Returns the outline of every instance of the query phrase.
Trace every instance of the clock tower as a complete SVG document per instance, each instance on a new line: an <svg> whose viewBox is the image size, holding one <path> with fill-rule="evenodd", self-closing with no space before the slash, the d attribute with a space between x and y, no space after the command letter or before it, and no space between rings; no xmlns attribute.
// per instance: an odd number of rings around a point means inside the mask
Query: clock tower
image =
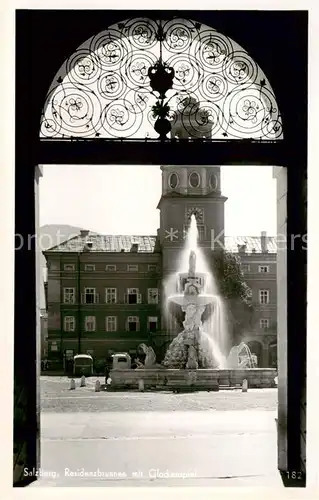
<svg viewBox="0 0 319 500"><path fill-rule="evenodd" d="M219 166L162 166L162 195L157 208L160 210L160 226L159 235L162 252L162 260L163 278L178 269L178 262L185 243L185 237L192 215L196 216L199 236L198 244L207 256L211 253L214 244L216 249L219 245L215 238L223 245L224 239L224 204L227 199L221 193L221 178Z"/></svg>

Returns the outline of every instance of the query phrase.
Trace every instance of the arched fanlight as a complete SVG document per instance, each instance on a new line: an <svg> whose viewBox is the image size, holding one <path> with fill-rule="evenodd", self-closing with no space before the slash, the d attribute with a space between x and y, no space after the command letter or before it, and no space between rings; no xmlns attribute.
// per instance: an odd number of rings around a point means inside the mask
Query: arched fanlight
<svg viewBox="0 0 319 500"><path fill-rule="evenodd" d="M169 133L172 139L266 139L274 140L283 138L281 117L272 88L264 73L244 49L228 37L205 25L188 19L175 18L168 21L134 18L113 25L84 42L63 64L56 75L47 95L41 121L40 136L44 138L156 138L167 139Z"/></svg>

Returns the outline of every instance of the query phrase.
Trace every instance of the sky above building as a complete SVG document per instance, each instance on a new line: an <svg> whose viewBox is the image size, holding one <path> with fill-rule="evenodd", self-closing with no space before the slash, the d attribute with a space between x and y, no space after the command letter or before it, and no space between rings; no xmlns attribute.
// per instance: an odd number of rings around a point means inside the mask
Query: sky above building
<svg viewBox="0 0 319 500"><path fill-rule="evenodd" d="M43 167L43 176L40 182L40 224L66 224L80 227L104 234L155 234L159 224L159 211L156 207L161 195L161 167L151 166L121 165L93 166L49 165ZM221 169L222 194L228 198L225 205L225 233L230 236L259 235L261 231L265 231L270 235L276 235L276 180L272 178L272 168L263 166L226 166Z"/></svg>

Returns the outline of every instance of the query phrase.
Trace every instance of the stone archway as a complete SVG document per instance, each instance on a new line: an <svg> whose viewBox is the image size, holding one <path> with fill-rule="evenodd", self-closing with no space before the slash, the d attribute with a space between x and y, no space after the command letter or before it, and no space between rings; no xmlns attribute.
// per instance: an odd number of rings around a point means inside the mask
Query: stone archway
<svg viewBox="0 0 319 500"><path fill-rule="evenodd" d="M25 36L18 44L19 61L17 76L17 148L16 163L17 175L16 200L28 197L30 203L25 206L23 216L16 212L16 232L20 234L34 233L34 165L46 163L89 163L91 158L92 162L107 164L123 158L123 145L89 142L39 141L33 122L30 127L25 127L26 118L40 109L33 109L34 97L39 87L40 76L32 70L38 65L38 55L36 49L38 42ZM134 163L142 161L152 163L152 159L168 163L173 153L180 162L196 158L199 163L204 162L213 154L218 161L233 163L245 161L287 166L288 176L287 184L290 195L287 200L288 222L286 227L288 235L301 233L305 225L296 212L305 204L304 193L300 193L300 186L305 184L304 172L306 168L306 124L305 102L296 101L292 110L290 100L284 98L285 91L281 90L281 103L285 101L285 107L282 111L285 118L285 141L280 146L273 144L262 145L253 141L218 143L213 144L213 149L205 143L194 146L186 141L182 148L155 143L136 147L132 144L126 147L126 158L134 158ZM34 388L36 377L34 362L35 346L35 304L33 299L35 288L34 273L34 246L31 252L20 251L16 256L15 345L15 403L24 406L30 428L30 437L20 459L20 466L16 470L16 482L20 480L21 463L27 463L29 467L36 466L37 446L30 442L39 430L33 414L36 407L36 393ZM295 341L293 335L282 340L290 344L289 350L282 348L283 377L286 393L283 397L284 405L286 410L282 429L283 439L279 464L281 470L297 470L300 466L300 447L298 443L287 448L288 439L292 440L300 428L299 408L293 408L292 403L304 393L304 382L305 344ZM298 270L306 260L296 251L293 255L287 255L288 280L298 284L298 292L289 288L288 315L288 329L299 328L300 333L304 332L305 306L300 304L300 290L304 290L305 278ZM295 63L291 57L290 45L303 46L302 39L306 30L300 22L293 36L287 35L290 41L282 52L280 44L269 51L269 59L277 59L272 54L281 52L289 74L290 89L297 95L306 95L307 89L305 82L306 64L302 62L304 70L296 74ZM68 40L79 26L73 22L76 17L81 18L82 13L72 12L72 22L61 28L61 32L65 31L64 40ZM25 423L20 425L18 416L14 421L17 429L15 435L15 447L19 449ZM299 373L292 389L287 391L287 364L289 374L289 366L294 366L294 374ZM18 283L22 269L25 276L29 272L30 279L25 280L26 294L21 298ZM21 350L19 346L24 345L24 322L29 321L31 335L29 344ZM23 82L27 77L32 94L31 99L26 99ZM47 57L42 62L44 71L50 64L50 52L55 53L51 46L47 52ZM33 29L47 35L40 21ZM256 30L252 30L250 47L255 45ZM24 153L31 143L32 150L29 156ZM22 317L21 312L24 303L29 305ZM28 402L23 398L26 389L30 396ZM27 22L23 29L28 32L31 25ZM281 71L281 65L277 64L277 71ZM298 122L294 120L295 116L301 117ZM280 33L282 21L277 26ZM236 13L233 24L238 22ZM228 13L220 14L228 19ZM20 18L18 29L23 25ZM250 32L249 22L245 28ZM60 46L60 55L65 51ZM286 134L286 124L290 132ZM29 210L31 218L26 217ZM33 57L33 66L29 62ZM92 19L91 14L84 14ZM293 345L297 348L295 355ZM24 439L21 447L25 447ZM267 24L266 37L269 29Z"/></svg>

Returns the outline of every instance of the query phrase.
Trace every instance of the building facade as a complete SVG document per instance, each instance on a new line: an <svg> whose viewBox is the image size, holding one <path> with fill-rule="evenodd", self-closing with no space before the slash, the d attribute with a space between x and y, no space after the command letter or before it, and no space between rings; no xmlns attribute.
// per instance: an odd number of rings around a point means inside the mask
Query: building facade
<svg viewBox="0 0 319 500"><path fill-rule="evenodd" d="M96 360L104 360L116 352L129 352L134 358L138 344L145 343L154 347L159 361L163 358L166 348L178 331L177 324L168 324L164 305L166 300L164 284L171 275L179 269L187 231L192 215L196 216L198 231L198 244L209 263L212 252L221 247L239 255L243 274L252 291L254 309L252 321L248 331L243 332L241 340L247 343L257 356L259 366L276 366L277 315L276 278L276 240L263 233L258 237L224 237L224 208L227 198L222 195L220 166L162 166L162 194L157 207L160 212L160 226L155 236L132 236L98 235L83 231L77 236L45 252L48 270L47 298L48 316L48 359L57 361L81 353L91 353Z"/></svg>
<svg viewBox="0 0 319 500"><path fill-rule="evenodd" d="M268 367L277 367L277 274L276 249L275 238L271 238L267 237L266 233L262 232L260 237L252 237L242 238L243 242L238 244L237 251L240 257L242 271L246 282L252 291L252 295L253 311L251 321L250 329L242 334L242 340L249 345L251 351L257 355L259 366ZM232 246L233 242L229 241L228 251L233 251Z"/></svg>

